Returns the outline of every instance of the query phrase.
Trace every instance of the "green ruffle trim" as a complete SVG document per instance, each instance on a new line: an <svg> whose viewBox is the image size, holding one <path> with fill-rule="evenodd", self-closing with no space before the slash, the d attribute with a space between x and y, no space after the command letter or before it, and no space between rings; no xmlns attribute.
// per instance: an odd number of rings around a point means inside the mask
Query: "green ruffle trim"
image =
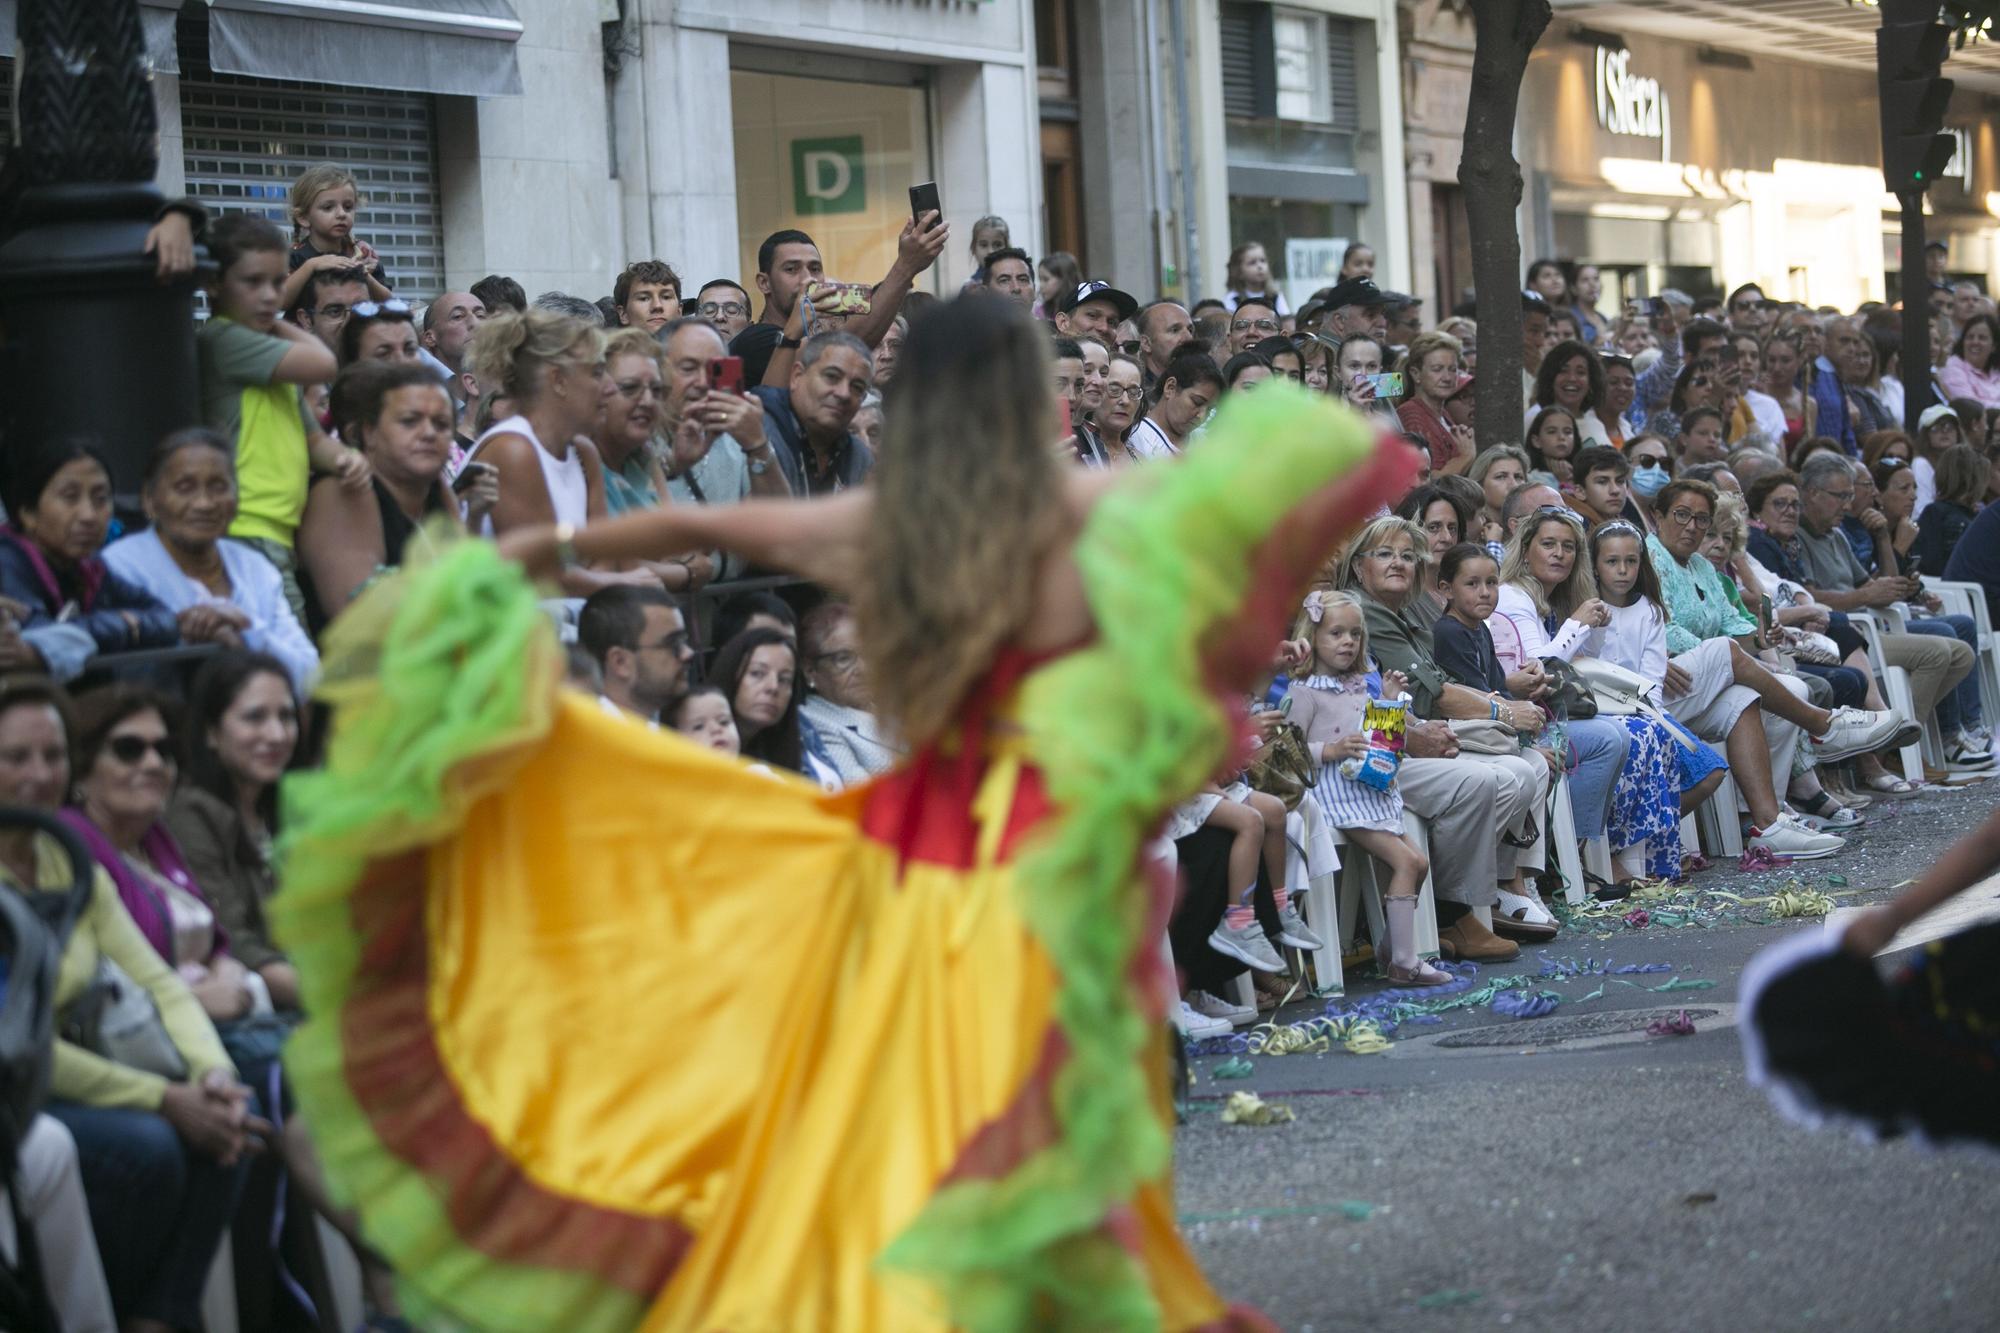
<svg viewBox="0 0 2000 1333"><path fill-rule="evenodd" d="M1057 971L1056 1016L1071 1051L1052 1088L1060 1137L1003 1179L956 1182L941 1191L884 1255L885 1264L927 1278L945 1297L953 1322L978 1333L1032 1329L1147 1330L1159 1327L1161 1314L1138 1264L1103 1228L1110 1211L1167 1168L1171 1139L1153 1109L1143 1049L1160 1036L1141 1014L1130 980L1148 918L1136 866L1164 811L1212 777L1232 743L1228 711L1212 690L1203 650L1209 634L1245 607L1257 547L1304 497L1367 461L1375 439L1361 419L1324 398L1274 383L1229 399L1202 442L1173 464L1143 466L1097 506L1076 551L1097 623L1096 641L1028 678L1020 716L1060 817L1022 853L1016 872L1024 913ZM1326 550L1343 534L1326 532Z"/></svg>
<svg viewBox="0 0 2000 1333"><path fill-rule="evenodd" d="M367 1235L406 1275L399 1284L408 1315L425 1329L477 1328L505 1333L537 1333L554 1328L610 1333L637 1325L644 1303L590 1275L496 1260L458 1241L439 1186L396 1156L379 1138L348 1084L343 1045L342 1008L368 976L351 897L371 862L426 845L455 829L472 803L505 782L526 745L547 732L562 668L555 636L529 581L486 542L447 539L411 544L412 561L399 575L376 583L348 609L328 635L319 697L340 711L325 767L286 779L281 891L269 904L274 930L299 967L305 1009L314 1016L289 1039L285 1064L330 1174L343 1195L360 1205Z"/></svg>

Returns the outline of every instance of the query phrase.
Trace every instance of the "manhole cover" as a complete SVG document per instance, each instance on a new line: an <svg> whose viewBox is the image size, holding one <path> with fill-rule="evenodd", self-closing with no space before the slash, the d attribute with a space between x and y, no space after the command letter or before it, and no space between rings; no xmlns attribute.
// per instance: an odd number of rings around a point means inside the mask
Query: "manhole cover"
<svg viewBox="0 0 2000 1333"><path fill-rule="evenodd" d="M1569 1041L1600 1038L1643 1032L1653 1022L1672 1018L1683 1012L1699 1027L1704 1019L1714 1019L1721 1012L1715 1008L1676 1007L1560 1016L1490 1025L1437 1037L1431 1044L1446 1049L1532 1046L1547 1047Z"/></svg>

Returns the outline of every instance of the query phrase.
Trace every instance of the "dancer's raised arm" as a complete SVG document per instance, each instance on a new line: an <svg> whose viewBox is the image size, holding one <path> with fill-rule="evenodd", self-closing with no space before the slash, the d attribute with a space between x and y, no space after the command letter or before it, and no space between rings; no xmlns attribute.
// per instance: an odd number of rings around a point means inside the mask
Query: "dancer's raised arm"
<svg viewBox="0 0 2000 1333"><path fill-rule="evenodd" d="M785 570L834 590L851 592L862 575L862 545L874 500L867 490L850 490L821 500L749 500L733 505L676 505L593 523L571 534L569 555L584 562L658 559L687 550L727 549L758 565ZM499 542L501 553L522 563L534 578L552 577L560 571L564 556L562 535L555 525L539 525L506 534Z"/></svg>
<svg viewBox="0 0 2000 1333"><path fill-rule="evenodd" d="M1867 957L1882 950L1900 930L1969 887L2000 871L2000 811L1994 812L1980 827L1954 844L1912 886L1892 900L1860 913L1846 929L1842 941L1849 951Z"/></svg>

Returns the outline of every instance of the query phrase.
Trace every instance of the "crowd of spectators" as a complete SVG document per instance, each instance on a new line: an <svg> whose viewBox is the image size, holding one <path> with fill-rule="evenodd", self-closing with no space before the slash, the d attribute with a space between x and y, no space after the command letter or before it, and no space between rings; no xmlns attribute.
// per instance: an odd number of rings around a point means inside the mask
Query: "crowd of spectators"
<svg viewBox="0 0 2000 1333"><path fill-rule="evenodd" d="M974 225L972 299L1014 301L1048 324L1052 384L1069 424L1052 449L1084 469L1144 467L1196 448L1219 401L1282 378L1347 403L1418 460L1421 483L1349 542L1307 598L1253 718L1267 741L1290 719L1318 782L1285 802L1250 773L1225 773L1173 815L1158 851L1182 879L1169 939L1184 989L1176 1022L1192 1036L1255 1021L1262 1006L1225 998L1246 969L1277 992L1289 950L1328 947L1299 906L1328 924L1340 856L1376 856L1388 872L1381 970L1403 986L1448 980L1416 953L1418 888L1428 882L1447 955L1497 961L1555 935L1551 799L1568 800L1579 838L1605 839L1618 873L1603 895L1686 872L1679 822L1733 774L1748 846L1795 858L1834 856L1875 795L1910 795L1993 766L1970 618L1945 614L1918 576L1975 581L2000 610L2000 331L1990 299L1936 277L1934 365L1903 366L1895 311L1872 305L1848 314L1768 299L1753 283L1701 301L1670 291L1611 311L1592 265L1539 260L1524 275L1520 434L1482 441L1472 421L1480 329L1463 313L1428 324L1416 299L1377 286L1370 246L1350 246L1337 281L1293 306L1258 242L1236 248L1220 299L1140 301L1055 253L1035 260L991 217ZM265 925L283 772L312 758L320 638L367 586L453 529L479 536L665 506L824 495L867 484L922 278L950 240L937 215L912 219L879 281L833 280L809 234L783 230L764 241L748 285L718 276L691 290L669 263L645 258L608 277L609 294L529 293L504 274L413 302L356 228L366 206L351 173L310 170L291 193L291 231L249 214L214 219L202 237L217 268L198 338L202 415L152 448L136 513L117 513L101 442L74 438L13 444L0 493L0 803L63 813L98 861L93 898L63 957L52 1101L24 1138L20 1199L67 1329L188 1330L224 1232L279 1233L243 1201L252 1169L279 1170L353 1248L365 1275L370 1328L402 1328L390 1276L322 1186L307 1127L292 1111L280 1052L300 1002L297 976ZM905 751L879 720L851 609L715 550L567 569L551 609L571 643L570 678L613 714L835 789L885 772ZM1593 662L1636 677L1661 706L1634 716L1570 716ZM47 837L0 833L0 874L19 887L67 882ZM107 1043L94 1013L111 993L150 999L152 1045ZM1385 703L1403 721L1401 763L1384 779L1370 737ZM1898 754L1928 724L1942 742L1940 768L1905 768ZM1907 672L1913 709L1900 714L1884 700L1881 667ZM263 1245L271 1272L289 1273L296 1239ZM1925 403L1914 439L1899 428L1912 394ZM1407 813L1429 822L1428 851L1409 835ZM196 648L192 670L156 650Z"/></svg>

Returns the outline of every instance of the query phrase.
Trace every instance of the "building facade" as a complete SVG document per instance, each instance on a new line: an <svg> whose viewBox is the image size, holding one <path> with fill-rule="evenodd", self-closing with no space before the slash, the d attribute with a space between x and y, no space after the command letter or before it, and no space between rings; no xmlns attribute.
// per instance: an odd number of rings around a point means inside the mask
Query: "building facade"
<svg viewBox="0 0 2000 1333"><path fill-rule="evenodd" d="M1896 201L1883 186L1873 40L1875 11L1838 0L1685 0L1672 6L1590 0L1557 0L1556 15L1531 57L1518 106L1515 148L1525 183L1519 222L1524 262L1546 255L1596 264L1605 278L1604 308L1670 286L1700 294L1755 280L1771 296L1840 308L1898 297L1902 225ZM1471 280L1463 204L1456 182L1470 83L1472 36L1469 22L1442 0L1410 0L1403 12L1403 71L1416 291L1437 291L1443 309L1464 297ZM1976 46L1952 52L1946 71L1958 84L1946 121L1961 150L1928 197L1927 236L1948 244L1948 271L2000 291L2000 53Z"/></svg>

